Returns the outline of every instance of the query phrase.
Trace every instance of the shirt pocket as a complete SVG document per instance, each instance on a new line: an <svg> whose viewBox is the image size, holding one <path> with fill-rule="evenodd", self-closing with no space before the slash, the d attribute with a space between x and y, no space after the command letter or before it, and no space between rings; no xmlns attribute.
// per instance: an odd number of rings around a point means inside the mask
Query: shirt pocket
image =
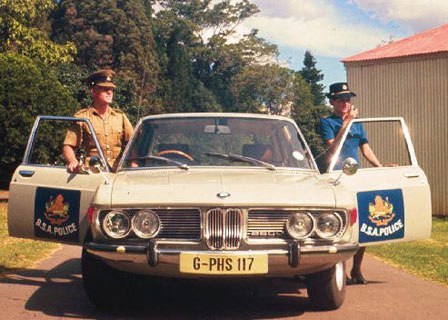
<svg viewBox="0 0 448 320"><path fill-rule="evenodd" d="M121 142L123 133L123 129L120 127L113 127L111 131L112 133L112 138L113 140L111 141L112 145L117 146L121 146Z"/></svg>

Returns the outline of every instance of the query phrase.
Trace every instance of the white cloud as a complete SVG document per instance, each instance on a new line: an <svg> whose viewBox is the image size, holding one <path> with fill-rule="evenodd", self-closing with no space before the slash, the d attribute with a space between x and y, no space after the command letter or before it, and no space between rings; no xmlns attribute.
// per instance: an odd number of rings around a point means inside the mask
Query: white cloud
<svg viewBox="0 0 448 320"><path fill-rule="evenodd" d="M262 11L255 17L251 18L244 22L245 28L255 28L260 30L260 35L272 43L293 48L311 50L314 55L342 58L373 48L392 38L396 40L406 35L426 30L448 22L448 1L438 0L345 0L345 4L342 0L252 0Z"/></svg>
<svg viewBox="0 0 448 320"><path fill-rule="evenodd" d="M331 0L284 0L280 1L254 0L262 12L256 17L252 18L245 22L245 27L259 29L261 36L276 44L295 48L308 49L315 55L342 58L366 50L373 48L389 37L389 33L384 30L364 25L363 21L350 16L348 12L341 12L340 8L336 8Z"/></svg>
<svg viewBox="0 0 448 320"><path fill-rule="evenodd" d="M447 22L448 12L448 2L441 0L387 0L382 1L374 0L350 0L350 2L362 10L373 13L377 19L388 22L393 21L406 26L415 32L423 31L443 24Z"/></svg>
<svg viewBox="0 0 448 320"><path fill-rule="evenodd" d="M317 18L322 15L322 10L326 11L325 1L321 0L283 0L278 1L266 0L256 0L254 1L262 10L261 15L270 17L275 18L283 18L302 19L307 20Z"/></svg>

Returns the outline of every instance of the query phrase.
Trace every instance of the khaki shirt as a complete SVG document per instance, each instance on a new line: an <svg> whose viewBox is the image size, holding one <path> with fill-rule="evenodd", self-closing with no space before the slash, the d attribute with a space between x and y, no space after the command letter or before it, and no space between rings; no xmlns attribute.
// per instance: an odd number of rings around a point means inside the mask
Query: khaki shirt
<svg viewBox="0 0 448 320"><path fill-rule="evenodd" d="M122 150L129 140L133 132L132 125L126 116L123 111L109 107L109 114L103 119L92 106L77 112L74 117L89 119L93 127L101 149L108 163L115 170L121 157ZM87 152L87 156L98 156L98 152L92 135L86 123L81 121L80 123L76 123L68 130L64 141L64 145L68 145L74 148L82 147Z"/></svg>

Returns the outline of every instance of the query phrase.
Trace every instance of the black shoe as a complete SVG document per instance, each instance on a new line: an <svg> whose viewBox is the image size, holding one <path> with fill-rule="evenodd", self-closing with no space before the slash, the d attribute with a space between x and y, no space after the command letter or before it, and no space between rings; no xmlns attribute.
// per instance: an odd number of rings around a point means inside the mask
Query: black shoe
<svg viewBox="0 0 448 320"><path fill-rule="evenodd" d="M352 273L351 274L350 284L367 284L368 282L363 276L361 273L356 274ZM346 279L348 280L348 278ZM348 281L347 282L348 285Z"/></svg>

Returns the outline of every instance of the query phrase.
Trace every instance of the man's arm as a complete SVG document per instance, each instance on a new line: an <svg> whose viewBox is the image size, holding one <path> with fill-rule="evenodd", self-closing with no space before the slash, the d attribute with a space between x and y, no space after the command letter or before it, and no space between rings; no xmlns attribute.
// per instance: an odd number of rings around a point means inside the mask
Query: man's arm
<svg viewBox="0 0 448 320"><path fill-rule="evenodd" d="M382 165L371 148L370 147L368 143L363 143L360 148L363 155L366 160L372 165L376 167L382 167Z"/></svg>
<svg viewBox="0 0 448 320"><path fill-rule="evenodd" d="M80 164L77 158L76 157L73 147L69 145L65 144L63 147L63 155L65 159L67 164L67 168L69 172L77 172L80 166Z"/></svg>
<svg viewBox="0 0 448 320"><path fill-rule="evenodd" d="M82 130L80 122L72 122L70 126L67 131L66 136L64 140L62 152L64 158L66 163L66 166L69 172L78 172L79 167L82 165L77 158L75 153L75 149L79 146L82 139Z"/></svg>
<svg viewBox="0 0 448 320"><path fill-rule="evenodd" d="M326 140L325 142L328 147L330 147L330 154L329 159L332 156L339 145L346 130L351 120L357 118L358 112L358 108L354 108L350 110L350 111L343 119L342 125L335 138Z"/></svg>
<svg viewBox="0 0 448 320"><path fill-rule="evenodd" d="M327 165L329 165L334 154L340 143L349 123L349 121L354 118L349 117L345 118L342 124L341 128L334 139L329 139L324 142L329 149L328 155L326 161L327 161Z"/></svg>

